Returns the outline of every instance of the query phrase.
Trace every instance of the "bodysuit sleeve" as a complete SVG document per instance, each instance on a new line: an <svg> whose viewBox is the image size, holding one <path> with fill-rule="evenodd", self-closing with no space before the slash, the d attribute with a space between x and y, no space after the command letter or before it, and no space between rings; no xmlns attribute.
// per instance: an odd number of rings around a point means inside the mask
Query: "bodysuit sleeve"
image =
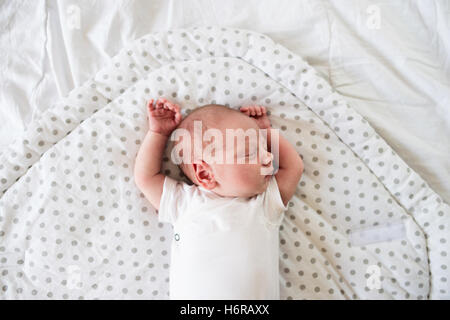
<svg viewBox="0 0 450 320"><path fill-rule="evenodd" d="M192 194L192 187L184 182L176 180L170 177L166 176L164 181L163 190L161 197L159 206L158 215L159 222L170 223L173 225L176 221L181 213L186 209L189 202L189 199Z"/></svg>

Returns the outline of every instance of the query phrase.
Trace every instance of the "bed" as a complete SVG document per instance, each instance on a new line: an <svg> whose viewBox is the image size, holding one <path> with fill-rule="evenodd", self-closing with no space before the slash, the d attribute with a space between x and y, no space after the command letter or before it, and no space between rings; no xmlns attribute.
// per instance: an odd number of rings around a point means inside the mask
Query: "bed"
<svg viewBox="0 0 450 320"><path fill-rule="evenodd" d="M449 17L446 2L433 2L436 10L413 3L399 5L361 3L339 7L319 1L274 6L271 2L238 10L231 4L224 8L215 3L210 11L192 9L205 7L201 1L190 5L129 3L125 5L82 2L75 6L69 2L32 2L19 5L5 4L3 25L9 30L5 52L8 59L3 67L2 112L2 159L21 158L30 165L17 168L14 160L1 168L19 180L9 182L2 199L1 292L6 298L167 298L170 228L155 222L152 209L133 188L129 174L133 152L126 152L125 142L138 146L138 138L128 141L145 127L141 114L131 109L120 111L120 105L129 100L131 107L140 104L132 98L137 89L144 94L159 93L180 80L191 82L196 78L165 78L165 74L172 72L182 77L185 68L203 69L201 65L181 59L181 52L195 54L198 48L180 45L178 55L165 57L163 50L155 60L167 58L156 73L158 65L139 63L134 57L125 65L121 62L133 56L133 47L174 37L179 40L165 43L167 54L186 39L208 41L208 33L240 33L242 48L262 41L297 60L298 72L313 76L315 89L329 90L329 105L335 107L351 105L345 120L359 119L363 138L375 137L387 159L413 177L400 187L389 184L387 199L401 199L398 211L384 212L387 220L372 221L369 230L377 235L387 230L399 235L396 241L408 251L387 250L376 239L365 243L352 220L344 216L338 225L331 223L336 218L331 211L326 217L306 200L308 193L299 191L281 230L280 281L283 299L366 298L419 299L448 297L446 253L449 245L445 236L427 238L429 234L444 234L448 227L448 172L448 114L445 109L449 93L447 37ZM314 131L314 119L325 119L327 114L304 104L305 95L289 87L294 85L278 73L276 63L272 75L260 61L261 91L268 87L281 96L269 99L292 107L285 111L273 110L274 121L282 129L285 121L309 120L291 134L309 124L308 134L331 138L337 127ZM20 42L27 14L39 31L34 41ZM23 143L24 128L37 130L44 139L31 141L35 154L24 152L28 146ZM411 16L427 26L429 34L419 30L413 38L403 37L406 26L411 27ZM102 174L103 158L87 155L105 149L112 157L105 166L118 169L118 173ZM311 168L318 162L312 155L309 162L311 180L303 179L301 186L319 190L314 179L321 175ZM402 192L418 185L425 191L420 202L404 207L412 198ZM253 73L251 66L259 64L254 55L235 66L235 72ZM141 77L118 78L139 66L152 86L139 85ZM64 153L62 149L76 146L95 139L76 158ZM79 197L73 186L98 193L100 201ZM190 100L193 108L201 99L174 91L171 98ZM218 56L214 63L234 66L228 59L244 57L230 54ZM51 206L63 198L66 206L78 205L79 211L61 211L61 205ZM84 153L93 172L77 170ZM34 196L44 200L39 207L31 208L26 202ZM26 48L21 55L13 56L13 42ZM255 100L238 92L236 104ZM390 262L399 258L403 270L392 270ZM203 27L210 19L227 27ZM335 248L349 244L359 248L358 252ZM140 59L153 57L152 52L140 49ZM35 73L24 73L23 65L33 65ZM346 143L355 152L359 144L352 139ZM105 145L106 140L117 144L110 152ZM372 168L368 176L386 177ZM353 164L363 170L364 156L359 155L360 162ZM74 105L78 113L71 118L62 115L71 113ZM110 128L92 130L99 122ZM167 174L176 174L167 161ZM106 186L121 178L115 189ZM337 135L336 146L347 141ZM60 168L63 160L75 162ZM20 218L27 212L34 212L24 220ZM36 183L29 191L23 186ZM395 9L402 13L393 19ZM385 287L378 286L376 275ZM94 241L102 236L109 240ZM121 87L117 81L129 83ZM343 237L327 237L336 233ZM87 182L80 182L88 173ZM61 223L52 224L52 217ZM37 187L43 196L33 191ZM115 210L115 215L105 214Z"/></svg>

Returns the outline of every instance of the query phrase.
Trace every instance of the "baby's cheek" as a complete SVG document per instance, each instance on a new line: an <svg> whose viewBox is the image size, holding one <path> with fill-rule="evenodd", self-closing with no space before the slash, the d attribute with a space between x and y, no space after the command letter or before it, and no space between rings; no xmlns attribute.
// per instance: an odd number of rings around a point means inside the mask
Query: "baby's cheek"
<svg viewBox="0 0 450 320"><path fill-rule="evenodd" d="M230 178L232 178L232 181L230 182L237 184L241 184L245 183L247 174L243 168L242 169L242 165L236 164L233 168L231 175L230 173Z"/></svg>
<svg viewBox="0 0 450 320"><path fill-rule="evenodd" d="M250 165L242 165L240 169L240 182L247 187L250 188L254 187L254 185L257 181L257 171L254 166Z"/></svg>

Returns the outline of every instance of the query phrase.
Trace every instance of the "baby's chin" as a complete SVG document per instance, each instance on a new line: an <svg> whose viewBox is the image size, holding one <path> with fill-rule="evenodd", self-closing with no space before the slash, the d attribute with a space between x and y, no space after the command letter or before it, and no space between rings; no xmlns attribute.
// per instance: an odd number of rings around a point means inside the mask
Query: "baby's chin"
<svg viewBox="0 0 450 320"><path fill-rule="evenodd" d="M234 198L236 197L241 198L250 198L258 195L265 192L267 188L268 183L265 183L264 185L260 187L256 190L255 189L247 191L237 192L225 193L219 192L213 189L212 191L219 195L223 197L227 197Z"/></svg>
<svg viewBox="0 0 450 320"><path fill-rule="evenodd" d="M265 179L262 185L252 190L242 194L240 197L250 198L256 196L257 196L263 193L267 190L269 179Z"/></svg>

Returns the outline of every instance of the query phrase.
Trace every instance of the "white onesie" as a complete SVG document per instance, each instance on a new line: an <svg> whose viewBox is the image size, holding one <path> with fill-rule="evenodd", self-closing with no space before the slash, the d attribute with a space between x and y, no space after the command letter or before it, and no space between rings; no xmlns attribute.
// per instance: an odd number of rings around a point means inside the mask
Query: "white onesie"
<svg viewBox="0 0 450 320"><path fill-rule="evenodd" d="M173 224L174 237L172 242L169 290L170 299L197 299L201 300L214 299L279 299L279 227L283 219L286 208L283 204L275 176L271 176L266 192L250 198L228 198L222 197L200 186L191 185L166 177L160 202L159 221Z"/></svg>

